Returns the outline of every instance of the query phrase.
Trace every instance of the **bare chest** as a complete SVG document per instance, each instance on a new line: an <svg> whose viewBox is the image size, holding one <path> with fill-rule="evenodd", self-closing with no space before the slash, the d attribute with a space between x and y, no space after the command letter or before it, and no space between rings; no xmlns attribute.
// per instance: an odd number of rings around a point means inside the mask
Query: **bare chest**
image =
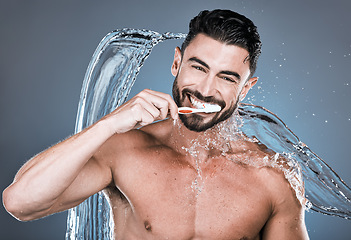
<svg viewBox="0 0 351 240"><path fill-rule="evenodd" d="M175 161L168 161L169 165L158 161L152 161L145 165L145 162L130 166L128 171L120 174L116 178L116 185L121 194L111 194L111 202L113 206L116 228L116 234L122 236L133 236L137 239L183 239L258 239L260 231L269 217L270 213L269 201L262 188L260 180L256 178L251 169L244 168L229 162L224 164L218 161L203 167L194 168L186 164L180 164Z"/></svg>

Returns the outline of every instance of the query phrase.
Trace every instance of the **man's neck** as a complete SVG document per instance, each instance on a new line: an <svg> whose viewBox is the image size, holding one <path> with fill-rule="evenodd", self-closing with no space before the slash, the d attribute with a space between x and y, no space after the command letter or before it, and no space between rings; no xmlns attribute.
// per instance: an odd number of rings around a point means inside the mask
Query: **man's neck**
<svg viewBox="0 0 351 240"><path fill-rule="evenodd" d="M190 155L198 160L203 160L216 155L221 155L222 151L223 151L221 143L225 144L225 140L221 138L219 131L216 127L211 128L205 131L200 132L192 131L185 127L183 123L179 119L173 121L171 132L170 139L175 150L180 153L186 155Z"/></svg>

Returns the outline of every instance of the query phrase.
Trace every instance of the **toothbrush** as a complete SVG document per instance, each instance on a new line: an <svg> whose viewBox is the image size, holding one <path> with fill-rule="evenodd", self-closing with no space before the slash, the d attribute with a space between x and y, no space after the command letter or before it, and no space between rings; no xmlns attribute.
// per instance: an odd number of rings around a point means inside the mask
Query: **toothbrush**
<svg viewBox="0 0 351 240"><path fill-rule="evenodd" d="M201 112L208 113L219 112L221 109L221 107L217 105L212 105L214 106L208 106L200 109L187 107L179 107L178 109L178 113L181 114L186 114L197 113Z"/></svg>

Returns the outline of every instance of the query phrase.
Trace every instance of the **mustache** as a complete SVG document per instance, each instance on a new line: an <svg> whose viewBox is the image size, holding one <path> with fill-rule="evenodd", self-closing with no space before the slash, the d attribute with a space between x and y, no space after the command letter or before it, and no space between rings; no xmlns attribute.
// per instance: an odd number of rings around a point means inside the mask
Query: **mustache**
<svg viewBox="0 0 351 240"><path fill-rule="evenodd" d="M187 96L191 95L195 97L201 101L211 104L215 104L219 105L222 109L226 106L226 103L223 101L218 99L213 96L204 96L198 91L197 90L183 89L182 94L183 99L185 99Z"/></svg>

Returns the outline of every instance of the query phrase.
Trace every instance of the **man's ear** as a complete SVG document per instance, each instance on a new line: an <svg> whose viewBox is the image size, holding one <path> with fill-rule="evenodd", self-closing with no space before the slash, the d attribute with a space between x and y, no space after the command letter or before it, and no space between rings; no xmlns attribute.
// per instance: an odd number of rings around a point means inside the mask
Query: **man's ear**
<svg viewBox="0 0 351 240"><path fill-rule="evenodd" d="M176 77L180 68L181 62L181 51L179 47L176 47L175 50L174 58L171 69L171 72L174 77Z"/></svg>
<svg viewBox="0 0 351 240"><path fill-rule="evenodd" d="M246 96L250 89L257 83L258 79L258 77L255 77L251 78L247 81L242 90L240 96L240 101L242 101Z"/></svg>

